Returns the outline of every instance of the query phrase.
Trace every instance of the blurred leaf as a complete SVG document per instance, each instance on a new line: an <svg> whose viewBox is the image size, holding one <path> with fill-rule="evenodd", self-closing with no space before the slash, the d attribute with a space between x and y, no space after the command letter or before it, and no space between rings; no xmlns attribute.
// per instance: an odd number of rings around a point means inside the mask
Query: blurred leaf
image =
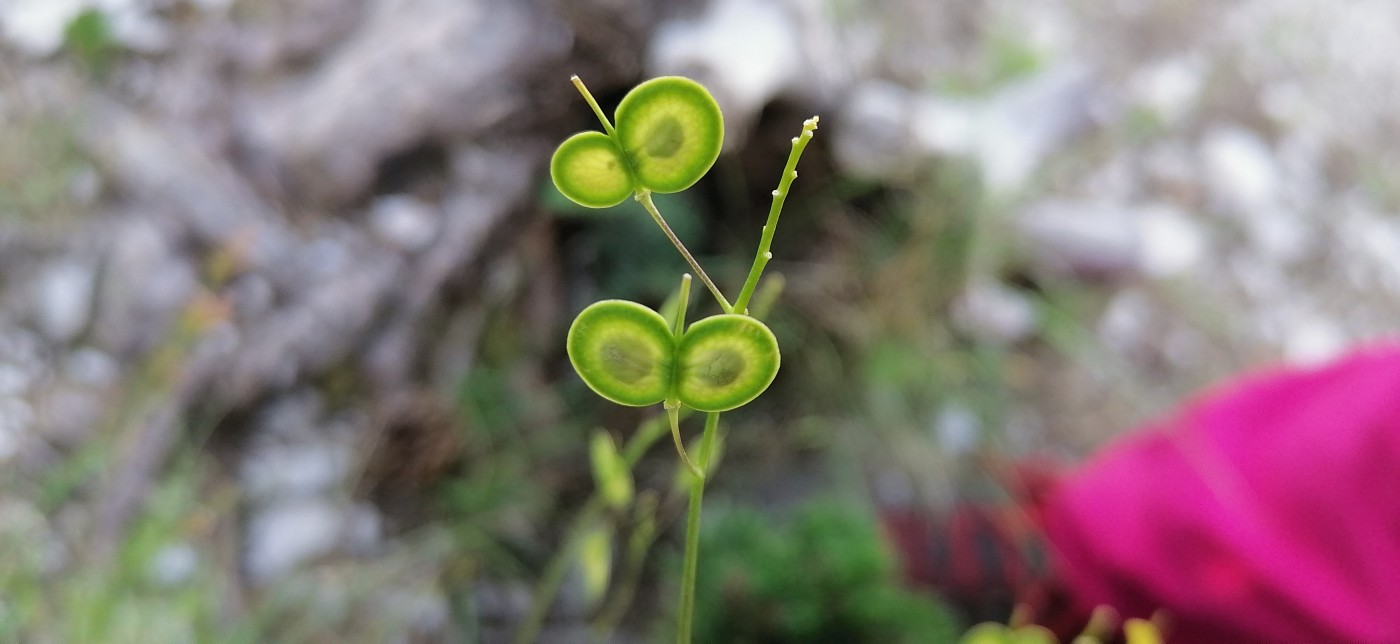
<svg viewBox="0 0 1400 644"><path fill-rule="evenodd" d="M605 595L610 580L612 563L612 530L605 524L599 523L588 529L581 541L579 552L579 562L584 584L584 596L586 604L591 608L597 606Z"/></svg>
<svg viewBox="0 0 1400 644"><path fill-rule="evenodd" d="M91 8L80 13L70 21L64 33L65 45L72 52L93 72L99 74L105 73L117 49L117 43L113 35L109 19L102 10Z"/></svg>
<svg viewBox="0 0 1400 644"><path fill-rule="evenodd" d="M815 502L802 507L790 522L776 525L770 516L749 509L720 513L713 522L707 522L702 539L695 628L695 642L802 642L806 644L861 642L915 643L956 641L960 629L948 612L933 598L908 591L900 585L890 553L879 536L874 519L862 508L828 502Z"/></svg>
<svg viewBox="0 0 1400 644"><path fill-rule="evenodd" d="M626 508L631 503L634 493L634 486L632 477L626 462L620 455L610 434L600 429L593 435L590 446L590 451L593 473L599 493L610 506L619 510Z"/></svg>

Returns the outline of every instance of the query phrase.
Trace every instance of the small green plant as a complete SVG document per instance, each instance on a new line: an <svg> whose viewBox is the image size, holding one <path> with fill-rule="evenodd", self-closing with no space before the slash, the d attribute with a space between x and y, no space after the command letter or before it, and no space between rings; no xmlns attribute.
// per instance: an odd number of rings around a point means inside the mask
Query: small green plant
<svg viewBox="0 0 1400 644"><path fill-rule="evenodd" d="M953 642L960 628L952 614L934 598L901 588L895 560L878 534L875 522L864 509L833 501L817 501L804 504L787 520L776 526L771 518L749 509L728 510L704 530L703 543L707 551L698 595L701 609L695 623L696 641L704 643L755 642L816 644Z"/></svg>
<svg viewBox="0 0 1400 644"><path fill-rule="evenodd" d="M723 118L717 104L706 88L689 79L671 76L648 80L630 91L618 105L614 127L577 75L571 79L602 123L603 132L587 131L570 136L557 149L551 161L551 179L562 194L584 207L601 208L617 205L631 195L645 209L717 301L722 313L686 325L691 275L683 275L672 319L638 303L607 299L585 308L570 327L566 350L575 369L590 388L608 400L631 407L663 404L678 454L691 474L685 552L678 613L677 642L690 642L694 609L701 503L714 452L720 413L745 405L766 390L778 372L781 354L775 337L765 324L749 315L749 305L771 255L770 250L778 218L796 173L795 166L818 124L817 116L806 121L792 148L770 208L752 267L736 300L732 304L677 237L655 205L651 194L679 192L695 184L715 163L723 143ZM682 406L708 414L695 460L691 458L680 435L679 418ZM604 456L594 460L609 469L608 479L628 478L628 484L612 483L615 490L630 488L630 472L617 468L628 461ZM627 497L615 491L608 495L620 501Z"/></svg>

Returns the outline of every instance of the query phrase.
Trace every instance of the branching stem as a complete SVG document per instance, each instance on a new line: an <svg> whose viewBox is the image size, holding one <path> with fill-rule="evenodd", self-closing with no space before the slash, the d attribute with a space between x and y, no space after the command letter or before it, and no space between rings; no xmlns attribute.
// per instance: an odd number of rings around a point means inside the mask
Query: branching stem
<svg viewBox="0 0 1400 644"><path fill-rule="evenodd" d="M701 281L711 292L726 314L735 310L718 288L665 221L654 204L649 190L642 189L636 192L635 198L648 212L663 232L684 258Z"/></svg>

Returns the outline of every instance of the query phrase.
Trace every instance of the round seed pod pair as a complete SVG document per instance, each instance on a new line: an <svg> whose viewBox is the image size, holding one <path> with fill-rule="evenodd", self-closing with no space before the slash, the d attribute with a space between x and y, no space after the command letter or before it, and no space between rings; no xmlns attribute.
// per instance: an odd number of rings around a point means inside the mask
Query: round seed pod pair
<svg viewBox="0 0 1400 644"><path fill-rule="evenodd" d="M719 412L737 408L753 400L771 384L781 364L777 340L765 324L747 315L720 314L694 322L677 340L662 315L637 303L620 300L605 300L586 307L574 321L568 333L567 352L576 371L591 389L615 403L632 406L648 406L671 399L702 412Z"/></svg>
<svg viewBox="0 0 1400 644"><path fill-rule="evenodd" d="M587 207L601 208L616 205L635 192L645 190L657 193L674 193L690 187L708 171L718 157L723 141L723 119L718 105L705 87L688 78L669 76L649 80L632 89L618 105L612 135L594 131L580 132L565 140L554 153L551 163L551 176L559 191L574 202Z"/></svg>

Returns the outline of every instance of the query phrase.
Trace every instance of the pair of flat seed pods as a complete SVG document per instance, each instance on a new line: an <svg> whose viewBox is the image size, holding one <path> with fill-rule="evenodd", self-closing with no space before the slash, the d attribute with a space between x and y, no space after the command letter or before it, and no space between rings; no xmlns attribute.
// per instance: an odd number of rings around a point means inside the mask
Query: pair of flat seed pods
<svg viewBox="0 0 1400 644"><path fill-rule="evenodd" d="M603 123L610 132L587 131L578 133L565 140L554 153L551 164L551 177L561 193L580 205L601 208L617 205L636 192L674 193L690 187L712 167L723 145L723 118L717 103L703 86L685 77L670 76L651 79L632 89L619 104L615 113L616 127Z"/></svg>
<svg viewBox="0 0 1400 644"><path fill-rule="evenodd" d="M571 362L586 384L602 397L624 405L682 404L704 412L728 411L751 401L770 386L781 361L775 336L765 325L748 315L722 314L699 320L678 336L658 313L635 302L607 300L590 305L576 318L568 334L567 349ZM593 131L577 133L560 144L551 161L551 178L562 194L583 206L599 208L616 205L637 192L674 193L692 186L713 166L723 144L723 119L717 103L704 87L689 79L671 76L648 80L627 93L615 112L616 127L603 121L608 133Z"/></svg>
<svg viewBox="0 0 1400 644"><path fill-rule="evenodd" d="M721 314L699 320L677 337L660 314L640 304L622 300L603 300L587 307L573 322L567 338L567 352L576 371L592 390L615 403L632 406L645 406L663 402L679 403L702 412L727 411L751 402L771 384L781 364L777 340L767 326L747 315Z"/></svg>

